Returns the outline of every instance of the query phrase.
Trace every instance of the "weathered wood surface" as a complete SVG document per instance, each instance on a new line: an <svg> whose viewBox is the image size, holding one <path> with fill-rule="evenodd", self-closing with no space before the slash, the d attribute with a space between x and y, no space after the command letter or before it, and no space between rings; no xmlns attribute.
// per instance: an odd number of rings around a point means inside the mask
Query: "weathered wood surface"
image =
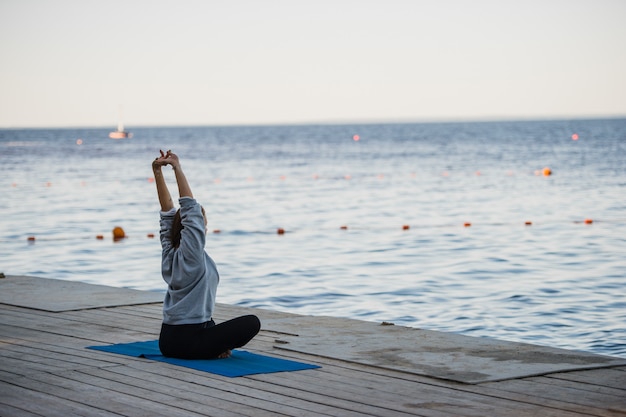
<svg viewBox="0 0 626 417"><path fill-rule="evenodd" d="M324 357L276 348L276 340L293 333L292 325L281 330L279 324L283 319L291 323L299 317L277 312L219 305L215 321L251 312L259 315L263 322L271 323L245 349L254 352L321 365L320 369L229 378L157 362L85 349L89 345L139 341L157 339L161 320L161 303L54 312L0 304L0 416L257 416L563 416L626 416L626 366L567 372L469 385L333 358L332 351Z"/></svg>

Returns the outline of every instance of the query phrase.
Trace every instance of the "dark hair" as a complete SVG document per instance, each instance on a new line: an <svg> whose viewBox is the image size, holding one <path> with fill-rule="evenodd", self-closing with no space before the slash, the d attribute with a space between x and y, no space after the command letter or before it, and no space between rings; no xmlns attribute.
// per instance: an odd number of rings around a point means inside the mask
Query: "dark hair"
<svg viewBox="0 0 626 417"><path fill-rule="evenodd" d="M170 238L173 246L178 248L180 244L181 235L182 227L183 229L180 213L180 209L178 209L175 214L173 222L170 233Z"/></svg>
<svg viewBox="0 0 626 417"><path fill-rule="evenodd" d="M172 244L175 248L179 248L181 237L181 232L183 228L180 212L180 209L178 209L175 214L173 221L173 223L171 228L170 237ZM201 210L204 218L206 218L205 208L201 205Z"/></svg>

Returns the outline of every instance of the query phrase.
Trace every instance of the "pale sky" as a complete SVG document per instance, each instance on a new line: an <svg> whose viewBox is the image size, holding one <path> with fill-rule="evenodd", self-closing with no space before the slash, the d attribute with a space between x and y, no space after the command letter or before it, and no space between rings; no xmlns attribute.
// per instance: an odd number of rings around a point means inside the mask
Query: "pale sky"
<svg viewBox="0 0 626 417"><path fill-rule="evenodd" d="M626 1L622 0L432 0L309 0L197 0L0 0L0 127L116 126L120 107L127 126L197 125L510 119L626 116Z"/></svg>

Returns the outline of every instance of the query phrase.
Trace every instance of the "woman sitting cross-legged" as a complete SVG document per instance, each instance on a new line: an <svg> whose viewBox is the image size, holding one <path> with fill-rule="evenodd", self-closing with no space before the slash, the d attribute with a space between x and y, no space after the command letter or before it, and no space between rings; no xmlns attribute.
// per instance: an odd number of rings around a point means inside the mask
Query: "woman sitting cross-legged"
<svg viewBox="0 0 626 417"><path fill-rule="evenodd" d="M160 155L152 163L156 186L161 209L160 216L160 238L162 249L162 275L168 287L163 306L163 320L159 341L159 348L164 356L186 359L226 358L230 356L232 349L244 346L259 332L261 324L258 318L253 315L241 316L216 325L212 319L219 276L215 263L205 251L206 227L207 222L204 209L194 198L180 163L178 156L170 151L160 151ZM176 210L174 206L162 172L162 167L168 165L173 168L178 187L180 209Z"/></svg>

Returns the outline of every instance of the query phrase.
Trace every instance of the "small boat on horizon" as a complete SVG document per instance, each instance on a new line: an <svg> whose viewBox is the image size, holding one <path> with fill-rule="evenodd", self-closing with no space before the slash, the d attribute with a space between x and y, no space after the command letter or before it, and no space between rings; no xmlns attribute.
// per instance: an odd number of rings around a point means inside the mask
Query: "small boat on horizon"
<svg viewBox="0 0 626 417"><path fill-rule="evenodd" d="M121 107L120 105L119 116L119 120L117 130L109 133L109 138L114 139L128 139L132 138L132 133L124 130L124 129L121 112L122 113Z"/></svg>
<svg viewBox="0 0 626 417"><path fill-rule="evenodd" d="M132 138L132 133L124 130L124 128L122 122L120 122L116 131L113 131L109 133L109 138L114 139L128 139Z"/></svg>

